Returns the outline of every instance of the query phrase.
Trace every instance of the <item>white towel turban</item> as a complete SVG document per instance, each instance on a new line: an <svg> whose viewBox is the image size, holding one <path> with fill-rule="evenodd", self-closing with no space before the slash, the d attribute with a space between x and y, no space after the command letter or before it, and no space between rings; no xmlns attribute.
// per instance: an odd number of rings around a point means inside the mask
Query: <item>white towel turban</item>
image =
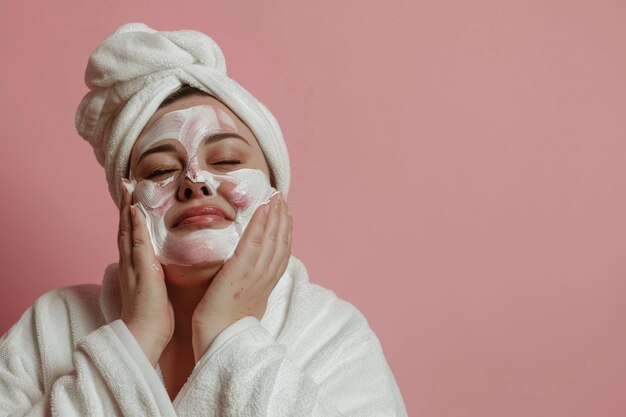
<svg viewBox="0 0 626 417"><path fill-rule="evenodd" d="M92 145L98 162L105 168L109 191L117 206L120 200L119 185L122 177L128 177L130 153L135 141L148 121L165 98L185 84L207 92L225 104L246 123L256 137L275 178L276 188L286 195L289 187L290 173L288 154L279 125L269 110L239 84L227 76L225 60L220 48L212 39L200 32L189 30L159 32L141 23L129 23L121 26L98 46L90 57L85 74L85 82L91 91L81 100L76 115L76 127L80 135Z"/></svg>

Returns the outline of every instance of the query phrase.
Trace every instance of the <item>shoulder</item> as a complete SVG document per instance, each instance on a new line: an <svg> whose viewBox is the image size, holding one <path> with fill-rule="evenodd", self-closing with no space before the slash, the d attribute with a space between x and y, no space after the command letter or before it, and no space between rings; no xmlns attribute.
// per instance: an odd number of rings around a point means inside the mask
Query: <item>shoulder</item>
<svg viewBox="0 0 626 417"><path fill-rule="evenodd" d="M342 313L341 317L349 317L352 319L357 320L363 323L367 323L367 321L359 309L349 302L341 298L332 290L310 281L308 272L302 261L292 256L290 263L290 268L294 278L294 291L299 297L305 299L303 301L317 309L321 307L325 309L331 310L335 313Z"/></svg>
<svg viewBox="0 0 626 417"><path fill-rule="evenodd" d="M100 298L101 286L93 284L83 284L53 289L39 296L2 338L2 343L7 343L14 339L18 339L27 335L34 335L39 343L46 339L60 339L67 335L71 339L81 336L95 326L101 325L103 318L100 306Z"/></svg>
<svg viewBox="0 0 626 417"><path fill-rule="evenodd" d="M379 339L370 326L364 314L350 302L341 298L332 290L310 282L303 264L295 259L293 269L299 272L295 277L289 312L283 330L276 341L285 345L290 358L317 381L326 381L333 375L346 375L367 374L381 383L381 390L387 382L389 370Z"/></svg>
<svg viewBox="0 0 626 417"><path fill-rule="evenodd" d="M105 269L102 284L81 284L54 289L44 294L36 300L32 307L38 320L46 320L51 313L58 313L52 318L56 321L66 321L75 327L74 339L119 317L120 302L119 287L117 280L117 264L110 264Z"/></svg>
<svg viewBox="0 0 626 417"><path fill-rule="evenodd" d="M305 329L314 331L318 337L325 337L329 340L334 339L349 340L361 342L366 341L377 342L377 338L371 329L365 316L358 308L348 301L341 298L333 291L320 285L310 282L307 270L301 261L293 257L290 266L294 280L289 321L298 323L297 326L303 335Z"/></svg>
<svg viewBox="0 0 626 417"><path fill-rule="evenodd" d="M101 289L101 285L91 284L76 285L54 289L43 294L35 301L32 307L35 312L39 314L44 313L57 313L66 312L71 315L76 312L99 311L99 301Z"/></svg>

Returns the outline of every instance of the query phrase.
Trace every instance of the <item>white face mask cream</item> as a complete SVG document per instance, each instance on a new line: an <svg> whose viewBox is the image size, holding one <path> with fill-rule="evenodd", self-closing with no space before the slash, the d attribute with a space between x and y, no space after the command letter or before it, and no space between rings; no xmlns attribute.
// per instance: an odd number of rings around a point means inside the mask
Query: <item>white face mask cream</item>
<svg viewBox="0 0 626 417"><path fill-rule="evenodd" d="M136 182L131 174L131 180L134 187L134 200L146 217L153 246L161 264L191 265L228 259L232 254L255 209L277 192L270 184L268 178L262 171L255 169L242 169L220 174L216 174L200 169L196 154L199 146L211 135L228 132L237 133L237 128L233 119L220 108L210 105L201 105L165 114L147 131L138 144L138 156L141 157L147 150L160 141L171 139L179 141L183 146L187 154L187 167L159 182L153 179L146 179ZM186 177L193 183L201 183L209 196L223 195L236 212L235 218L227 227L221 228L204 227L197 229L186 229L172 232L165 226L165 214L177 202L179 190ZM209 206L211 197L205 197Z"/></svg>

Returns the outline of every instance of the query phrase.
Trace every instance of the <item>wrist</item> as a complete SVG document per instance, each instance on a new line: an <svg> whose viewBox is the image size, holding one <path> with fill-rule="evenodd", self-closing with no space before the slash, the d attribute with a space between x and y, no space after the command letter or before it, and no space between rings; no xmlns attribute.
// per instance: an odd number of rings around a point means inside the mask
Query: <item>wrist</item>
<svg viewBox="0 0 626 417"><path fill-rule="evenodd" d="M168 342L157 336L152 333L142 330L140 326L137 326L132 323L126 323L125 321L126 326L133 336L152 365L155 368L164 349Z"/></svg>
<svg viewBox="0 0 626 417"><path fill-rule="evenodd" d="M211 322L194 321L192 325L192 340L194 356L196 363L201 359L214 341L225 329L238 320L238 318L225 319L227 318L219 320L211 320Z"/></svg>

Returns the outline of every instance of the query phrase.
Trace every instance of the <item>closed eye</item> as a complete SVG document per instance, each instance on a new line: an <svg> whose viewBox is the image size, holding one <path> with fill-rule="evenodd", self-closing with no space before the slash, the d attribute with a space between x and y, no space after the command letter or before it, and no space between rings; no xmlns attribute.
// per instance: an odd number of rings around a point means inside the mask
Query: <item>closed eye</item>
<svg viewBox="0 0 626 417"><path fill-rule="evenodd" d="M242 162L239 160L223 160L221 161L213 162L212 165L232 165L239 164Z"/></svg>
<svg viewBox="0 0 626 417"><path fill-rule="evenodd" d="M176 171L173 169L159 169L154 171L153 171L144 178L149 179L150 179Z"/></svg>

